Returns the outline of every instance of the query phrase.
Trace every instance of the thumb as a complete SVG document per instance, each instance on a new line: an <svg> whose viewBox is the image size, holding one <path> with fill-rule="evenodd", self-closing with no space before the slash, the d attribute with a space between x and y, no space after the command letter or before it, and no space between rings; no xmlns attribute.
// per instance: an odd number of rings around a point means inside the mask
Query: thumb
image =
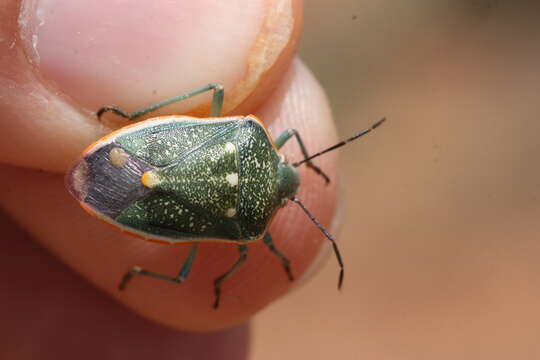
<svg viewBox="0 0 540 360"><path fill-rule="evenodd" d="M267 122L274 137L288 127L297 128L305 137L309 149L316 150L335 142L335 133L323 93L300 62L287 71L298 33L299 1L228 1L226 6L211 2L168 2L154 8L151 4L123 3L88 2L81 13L82 3L68 4L51 0L29 1L21 8L14 3L0 5L0 35L9 41L0 42L0 77L4 118L0 131L12 141L0 143L0 161L10 164L56 171L63 171L86 145L107 132L115 120L102 124L96 121L94 111L104 105L120 105L127 110L133 110L210 82L220 82L227 88L225 111L250 114L262 99L269 98L257 111ZM196 266L204 271L194 272L186 286L180 288L140 281L140 287L152 287L154 293L139 291L120 295L116 289L118 278L130 264L140 264L152 269L176 269L179 259L185 258L187 249L172 249L131 239L103 226L84 214L67 195L60 176L5 166L0 182L0 206L42 244L94 283L147 317L178 328L205 330L220 328L244 321L289 288L276 260L259 244L253 245L250 255L251 263L228 284L230 301L227 309L212 310L207 302L211 299L211 281L237 258L236 250L223 245L204 246ZM324 239L317 228L298 215L298 210L290 207L280 212L270 230L278 247L292 259L297 276L301 275L318 256ZM321 180L303 168L301 196L324 224L329 224L334 210L336 189L334 185L325 188ZM201 112L210 98L204 96L168 109L169 112ZM330 155L318 162L333 179L335 174L335 155ZM291 144L283 148L292 159L299 159L298 148ZM42 277L52 284L56 280L40 268ZM39 265L28 263L28 268L35 269ZM279 81L280 87L270 94Z"/></svg>

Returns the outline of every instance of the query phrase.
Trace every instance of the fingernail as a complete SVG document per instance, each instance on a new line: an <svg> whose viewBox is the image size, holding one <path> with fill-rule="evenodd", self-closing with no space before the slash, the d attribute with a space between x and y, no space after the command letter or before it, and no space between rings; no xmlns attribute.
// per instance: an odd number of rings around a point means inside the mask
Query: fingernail
<svg viewBox="0 0 540 360"><path fill-rule="evenodd" d="M257 34L261 30L267 11L264 0L216 2L212 0L184 1L122 1L88 0L69 1L59 0L26 0L19 22L22 28L26 29L29 56L46 80L80 104L94 110L104 105L121 105L131 110L201 86L210 82L219 82L231 86L240 79L245 72L246 60ZM203 96L184 105L189 108L209 100Z"/></svg>

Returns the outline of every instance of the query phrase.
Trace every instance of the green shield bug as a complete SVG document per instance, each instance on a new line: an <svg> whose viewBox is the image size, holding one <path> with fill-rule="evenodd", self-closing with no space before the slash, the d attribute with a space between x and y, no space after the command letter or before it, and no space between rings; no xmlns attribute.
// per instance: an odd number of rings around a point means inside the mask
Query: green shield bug
<svg viewBox="0 0 540 360"><path fill-rule="evenodd" d="M98 119L107 111L132 120L169 104L212 90L211 118L203 119L177 115L156 117L124 127L102 138L88 147L66 177L66 183L70 192L87 212L129 234L147 240L170 244L191 244L191 249L177 276L170 276L135 267L131 268L121 280L119 287L122 291L134 276L139 275L180 283L186 279L191 269L199 243L207 241L218 241L236 244L241 255L234 265L214 281L215 308L219 307L222 282L232 275L246 260L249 243L262 239L272 253L279 258L289 279L294 280L289 261L275 246L267 230L275 212L289 201L296 202L331 243L340 267L338 289L342 286L344 271L343 262L338 248L333 238L296 196L300 181L296 168L304 163L329 182L329 177L310 160L338 148L378 127L385 119L380 120L372 126L333 146L310 156L298 132L293 129L287 130L273 141L261 121L252 115L220 117L224 94L223 86L216 84L209 84L203 87L131 113L114 106L104 107L97 112ZM296 138L305 159L291 164L278 150L292 137Z"/></svg>

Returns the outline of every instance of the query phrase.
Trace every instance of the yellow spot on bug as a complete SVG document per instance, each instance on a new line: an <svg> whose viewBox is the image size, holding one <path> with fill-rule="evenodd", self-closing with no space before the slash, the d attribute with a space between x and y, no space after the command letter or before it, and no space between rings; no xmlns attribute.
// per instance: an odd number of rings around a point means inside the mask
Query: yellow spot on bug
<svg viewBox="0 0 540 360"><path fill-rule="evenodd" d="M226 210L225 215L227 217L234 217L232 216L236 215L236 209L232 208L230 208Z"/></svg>
<svg viewBox="0 0 540 360"><path fill-rule="evenodd" d="M122 149L118 147L114 147L109 153L109 158L113 166L119 168L123 167L129 158L129 154L125 151Z"/></svg>
<svg viewBox="0 0 540 360"><path fill-rule="evenodd" d="M143 185L149 188L152 188L159 184L161 181L159 177L155 172L151 171L146 171L141 177L141 181Z"/></svg>
<svg viewBox="0 0 540 360"><path fill-rule="evenodd" d="M226 180L229 184L231 186L237 186L238 184L238 174L236 173L231 173L226 175Z"/></svg>

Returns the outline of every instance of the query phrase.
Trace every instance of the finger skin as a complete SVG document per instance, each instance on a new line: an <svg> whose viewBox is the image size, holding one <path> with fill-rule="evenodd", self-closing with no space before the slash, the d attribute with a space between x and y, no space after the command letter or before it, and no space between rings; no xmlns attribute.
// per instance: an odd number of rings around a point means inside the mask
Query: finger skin
<svg viewBox="0 0 540 360"><path fill-rule="evenodd" d="M0 133L10 140L10 145L0 141L0 162L58 172L65 171L86 145L126 123L109 117L102 123L96 122L95 113L102 106L115 105L134 110L213 82L221 83L227 90L224 107L226 113L251 110L263 101L281 79L293 56L300 30L302 14L300 0L234 0L223 2L208 0L195 1L175 0L164 2L118 2L86 0L67 2L60 0L3 1L0 5L0 107L2 114ZM208 114L209 94L163 109L168 113L187 113L199 116Z"/></svg>
<svg viewBox="0 0 540 360"><path fill-rule="evenodd" d="M117 287L120 278L130 266L137 265L154 271L176 274L190 247L153 244L121 234L84 213L64 189L62 176L12 167L2 168L0 206L22 225L42 244L92 283L145 317L176 328L203 331L224 328L244 321L291 288L278 260L260 242L250 246L246 265L224 283L221 309L217 311L211 308L213 280L229 268L239 256L236 247L226 244L202 244L188 281L180 285L144 278L135 278L126 292L118 292ZM336 138L329 109L322 91L311 75L300 62L295 62L279 87L256 114L268 124L271 135L275 137L283 130L290 127L295 128L302 134L308 148L314 151L335 143ZM270 229L277 247L291 259L294 272L298 279L318 255L326 241L320 232L293 203L280 210ZM302 180L299 196L324 224L329 225L334 211L336 191L335 181L325 187L324 180L302 166L300 173ZM316 162L334 179L336 154L329 154ZM302 158L297 145L292 141L284 146L283 151L291 160ZM45 281L55 281L44 276ZM336 284L328 284L332 289Z"/></svg>
<svg viewBox="0 0 540 360"><path fill-rule="evenodd" d="M170 328L148 321L130 311L91 286L79 276L69 271L49 253L39 246L4 215L0 213L0 226L3 238L9 239L9 251L0 251L0 291L2 298L0 336L0 359L133 359L170 359L175 358L218 359L248 359L249 326L245 324L221 331L208 333L191 333Z"/></svg>

